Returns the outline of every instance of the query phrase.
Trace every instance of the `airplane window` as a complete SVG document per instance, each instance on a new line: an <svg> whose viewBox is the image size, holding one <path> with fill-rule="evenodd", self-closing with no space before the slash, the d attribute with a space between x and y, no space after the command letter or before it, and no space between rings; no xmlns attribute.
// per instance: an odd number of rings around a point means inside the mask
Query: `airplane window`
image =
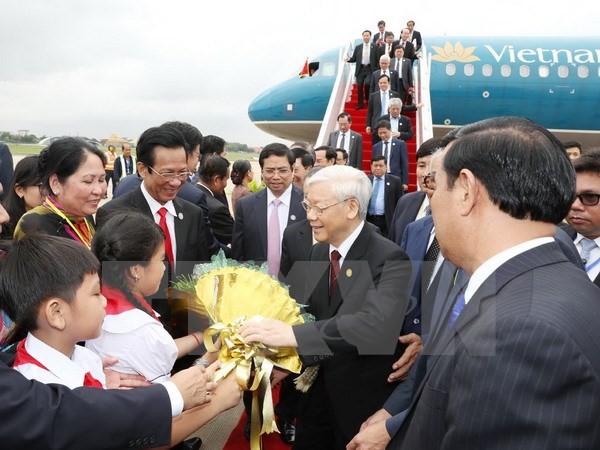
<svg viewBox="0 0 600 450"><path fill-rule="evenodd" d="M335 76L336 72L336 63L334 62L326 62L322 64L322 71L321 75L324 76Z"/></svg>
<svg viewBox="0 0 600 450"><path fill-rule="evenodd" d="M511 74L511 66L506 64L501 66L501 75L504 77L509 77Z"/></svg>
<svg viewBox="0 0 600 450"><path fill-rule="evenodd" d="M491 76L493 71L492 66L489 64L485 64L482 68L482 74L487 77Z"/></svg>
<svg viewBox="0 0 600 450"><path fill-rule="evenodd" d="M581 78L587 78L589 75L589 70L588 66L579 66L578 69L578 77ZM600 67L599 69L599 76L600 74Z"/></svg>
<svg viewBox="0 0 600 450"><path fill-rule="evenodd" d="M446 74L450 76L454 76L456 73L456 67L455 65L450 63L446 65Z"/></svg>
<svg viewBox="0 0 600 450"><path fill-rule="evenodd" d="M558 75L560 78L564 78L568 77L569 73L569 69L567 66L563 65L562 65L558 67Z"/></svg>
<svg viewBox="0 0 600 450"><path fill-rule="evenodd" d="M526 78L530 76L530 67L527 65L521 65L519 69L519 75Z"/></svg>
<svg viewBox="0 0 600 450"><path fill-rule="evenodd" d="M472 76L474 73L474 66L471 64L465 64L464 69L464 74L467 76Z"/></svg>
<svg viewBox="0 0 600 450"><path fill-rule="evenodd" d="M539 66L538 73L541 78L546 78L549 76L550 72L549 67L545 65Z"/></svg>

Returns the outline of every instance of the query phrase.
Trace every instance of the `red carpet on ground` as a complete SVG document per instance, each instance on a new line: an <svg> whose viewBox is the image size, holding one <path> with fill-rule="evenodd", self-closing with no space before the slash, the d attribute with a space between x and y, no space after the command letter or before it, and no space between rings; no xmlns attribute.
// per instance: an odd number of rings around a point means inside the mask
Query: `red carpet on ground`
<svg viewBox="0 0 600 450"><path fill-rule="evenodd" d="M227 442L223 448L223 450L238 450L249 449L249 445L244 436L244 430L246 422L246 413L243 412L239 422L233 430ZM262 438L263 450L290 450L291 446L284 443L281 439L279 433L272 433L270 434L264 434ZM279 397L279 385L273 391L273 400L274 404L277 404Z"/></svg>

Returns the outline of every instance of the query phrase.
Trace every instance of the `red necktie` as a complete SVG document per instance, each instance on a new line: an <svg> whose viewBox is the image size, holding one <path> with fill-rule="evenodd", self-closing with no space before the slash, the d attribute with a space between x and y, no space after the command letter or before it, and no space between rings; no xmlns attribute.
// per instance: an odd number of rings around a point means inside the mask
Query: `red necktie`
<svg viewBox="0 0 600 450"><path fill-rule="evenodd" d="M337 284L337 280L340 270L340 266L339 262L341 258L341 254L336 250L331 251L330 270L330 278L329 295L331 299L334 291Z"/></svg>
<svg viewBox="0 0 600 450"><path fill-rule="evenodd" d="M90 372L86 372L84 378L84 386L98 388L103 388L102 384L96 379L92 376Z"/></svg>
<svg viewBox="0 0 600 450"><path fill-rule="evenodd" d="M167 211L165 207L158 209L158 213L160 217L159 226L162 230L165 235L165 252L170 265L173 270L174 268L174 260L173 255L171 238L166 218Z"/></svg>

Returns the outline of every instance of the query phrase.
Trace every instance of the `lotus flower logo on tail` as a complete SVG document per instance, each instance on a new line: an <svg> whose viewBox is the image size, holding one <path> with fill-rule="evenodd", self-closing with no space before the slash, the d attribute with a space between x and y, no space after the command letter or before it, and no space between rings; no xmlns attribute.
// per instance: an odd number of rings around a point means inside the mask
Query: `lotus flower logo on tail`
<svg viewBox="0 0 600 450"><path fill-rule="evenodd" d="M436 54L432 56L432 60L443 62L450 62L454 61L466 63L469 62L480 61L479 57L473 55L473 53L476 48L475 46L469 47L465 47L459 42L457 42L453 45L447 41L443 48L442 47L432 46L432 47Z"/></svg>

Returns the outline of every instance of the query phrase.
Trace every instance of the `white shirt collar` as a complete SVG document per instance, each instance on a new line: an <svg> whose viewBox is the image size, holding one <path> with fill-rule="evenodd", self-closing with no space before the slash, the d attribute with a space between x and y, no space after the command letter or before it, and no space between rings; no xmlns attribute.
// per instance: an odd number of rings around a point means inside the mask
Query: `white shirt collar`
<svg viewBox="0 0 600 450"><path fill-rule="evenodd" d="M281 202L285 206L289 207L291 203L291 196L293 185L294 184L290 184L286 190L278 197L275 196L269 188L265 188L267 189L267 206L271 204L274 199L278 198Z"/></svg>
<svg viewBox="0 0 600 450"><path fill-rule="evenodd" d="M331 244L329 246L329 256L333 250L337 250L341 254L340 267L341 267L350 249L356 240L362 230L364 226L364 221L361 221L359 225L356 228L337 248Z"/></svg>
<svg viewBox="0 0 600 450"><path fill-rule="evenodd" d="M145 181L143 181L141 185L141 190L144 197L154 217L157 213L158 215L158 210L162 208L162 207L166 208L169 213L174 217L178 216L173 203L171 200L162 205L157 201L150 195L145 187Z"/></svg>
<svg viewBox="0 0 600 450"><path fill-rule="evenodd" d="M468 303L472 297L479 288L496 269L509 260L520 254L539 246L555 241L552 237L543 237L527 241L507 249L495 255L486 261L476 269L470 279L466 290L465 291L465 303Z"/></svg>
<svg viewBox="0 0 600 450"><path fill-rule="evenodd" d="M574 244L577 245L578 245L585 236L584 236L579 233L578 232L574 240ZM600 248L600 237L593 239Z"/></svg>
<svg viewBox="0 0 600 450"><path fill-rule="evenodd" d="M70 358L37 338L33 334L28 333L25 343L25 348L30 355L42 364L45 368L59 379L63 384L71 389L78 387L83 386L86 372L92 369L81 365L87 358L80 354L86 350L76 344L72 357ZM98 380L103 383L105 380Z"/></svg>

